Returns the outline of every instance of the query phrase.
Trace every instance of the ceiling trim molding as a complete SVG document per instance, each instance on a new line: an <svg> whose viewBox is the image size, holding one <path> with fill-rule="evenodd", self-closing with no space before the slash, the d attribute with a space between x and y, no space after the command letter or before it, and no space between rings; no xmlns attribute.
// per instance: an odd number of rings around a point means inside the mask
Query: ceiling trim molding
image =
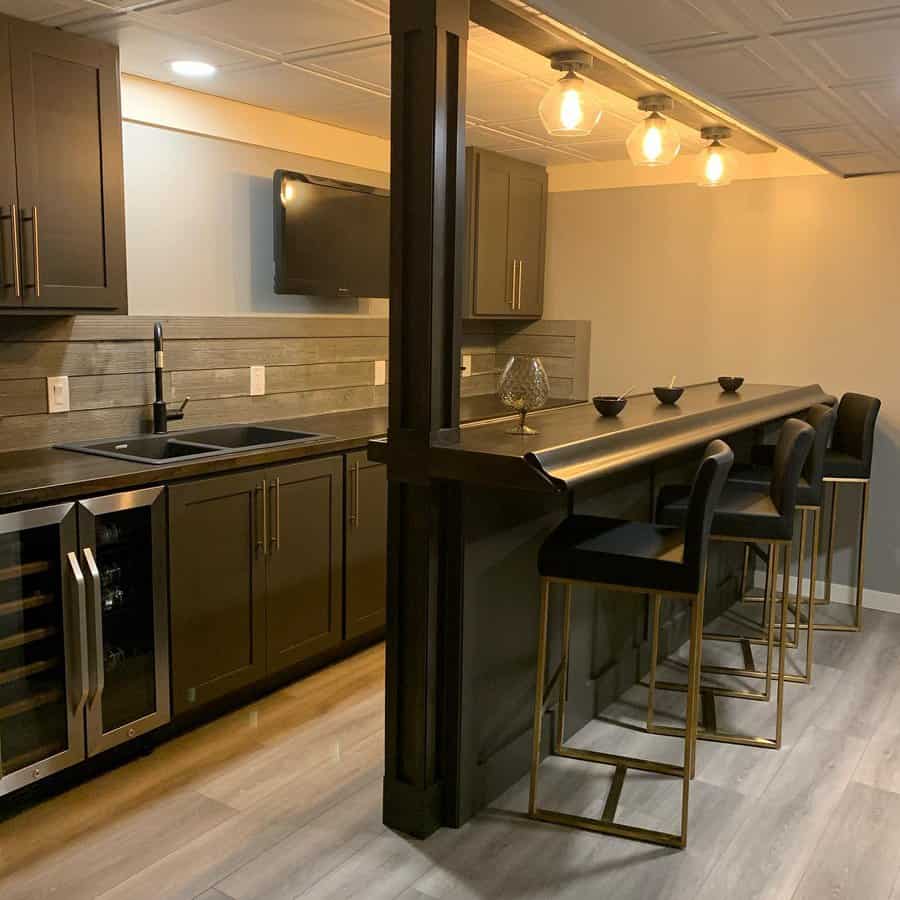
<svg viewBox="0 0 900 900"><path fill-rule="evenodd" d="M123 119L127 121L277 150L350 165L379 172L388 172L390 167L390 141L381 138L296 116L132 75L122 75L122 97Z"/></svg>

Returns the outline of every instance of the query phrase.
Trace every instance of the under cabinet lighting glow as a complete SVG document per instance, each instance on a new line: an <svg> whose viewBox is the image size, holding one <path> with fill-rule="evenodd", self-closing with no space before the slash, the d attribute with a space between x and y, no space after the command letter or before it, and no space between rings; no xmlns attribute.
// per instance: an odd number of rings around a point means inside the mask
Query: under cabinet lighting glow
<svg viewBox="0 0 900 900"><path fill-rule="evenodd" d="M216 71L216 67L206 62L190 60L177 60L170 63L170 67L174 73L187 77L211 77Z"/></svg>

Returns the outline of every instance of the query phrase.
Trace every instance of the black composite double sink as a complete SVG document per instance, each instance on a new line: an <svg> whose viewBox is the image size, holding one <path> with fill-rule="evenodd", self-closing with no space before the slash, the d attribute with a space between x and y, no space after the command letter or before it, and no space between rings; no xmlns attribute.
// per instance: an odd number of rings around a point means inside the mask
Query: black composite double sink
<svg viewBox="0 0 900 900"><path fill-rule="evenodd" d="M241 424L183 430L173 434L142 435L112 440L79 442L56 445L62 449L128 461L154 465L169 463L176 460L206 457L237 451L254 450L284 445L294 445L317 442L327 439L328 435L271 426Z"/></svg>

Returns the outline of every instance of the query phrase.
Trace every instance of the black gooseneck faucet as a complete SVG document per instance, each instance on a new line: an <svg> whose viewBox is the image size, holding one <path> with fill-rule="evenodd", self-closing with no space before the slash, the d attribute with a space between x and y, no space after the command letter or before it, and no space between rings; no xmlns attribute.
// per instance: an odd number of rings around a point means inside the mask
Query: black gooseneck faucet
<svg viewBox="0 0 900 900"><path fill-rule="evenodd" d="M183 419L185 409L191 397L186 397L177 411L169 412L164 397L164 359L162 323L157 321L154 325L154 364L155 398L153 405L153 432L157 434L165 434L168 430L168 422Z"/></svg>

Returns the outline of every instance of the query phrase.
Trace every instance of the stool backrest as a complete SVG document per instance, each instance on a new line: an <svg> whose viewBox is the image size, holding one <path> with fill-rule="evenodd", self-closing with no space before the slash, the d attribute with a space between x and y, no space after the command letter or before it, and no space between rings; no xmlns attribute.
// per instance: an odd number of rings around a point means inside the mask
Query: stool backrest
<svg viewBox="0 0 900 900"><path fill-rule="evenodd" d="M684 543L683 564L693 571L699 585L708 547L709 538L714 511L734 461L734 453L723 440L715 440L709 443L693 480L684 529Z"/></svg>
<svg viewBox="0 0 900 900"><path fill-rule="evenodd" d="M847 454L864 462L866 469L870 472L873 452L875 424L882 402L877 398L855 393L845 393L838 404L837 415L832 444L833 449Z"/></svg>
<svg viewBox="0 0 900 900"><path fill-rule="evenodd" d="M814 429L815 433L812 447L803 470L803 474L812 489L816 491L821 489L824 465L825 454L833 434L837 418L837 409L821 404L816 404L810 408L806 418L807 423Z"/></svg>
<svg viewBox="0 0 900 900"><path fill-rule="evenodd" d="M772 501L782 516L793 520L798 483L813 443L815 432L810 424L795 418L790 418L783 424L775 447L770 494Z"/></svg>

